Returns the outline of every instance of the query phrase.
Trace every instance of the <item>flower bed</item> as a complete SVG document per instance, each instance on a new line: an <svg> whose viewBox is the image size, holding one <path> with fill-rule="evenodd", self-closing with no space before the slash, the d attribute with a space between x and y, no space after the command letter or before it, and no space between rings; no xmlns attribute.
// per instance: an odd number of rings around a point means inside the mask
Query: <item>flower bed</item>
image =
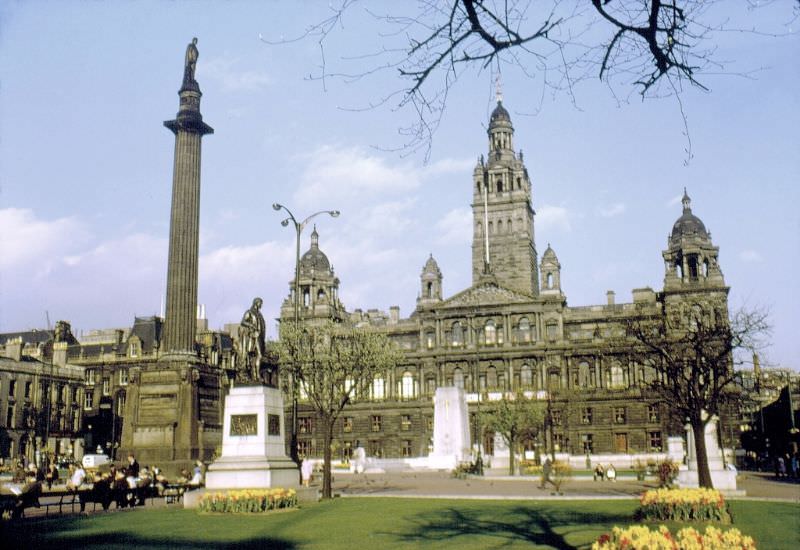
<svg viewBox="0 0 800 550"><path fill-rule="evenodd" d="M672 489L660 488L646 491L640 498L640 506L636 514L637 519L649 521L709 521L730 522L730 517L727 506L720 492L716 490L703 488L691 489Z"/></svg>
<svg viewBox="0 0 800 550"><path fill-rule="evenodd" d="M592 546L592 550L741 550L755 550L756 546L752 538L744 535L737 529L733 528L723 531L712 526L707 526L704 534L691 527L682 528L674 537L670 532L668 528L662 525L657 530L651 530L646 526L632 526L624 529L615 526L610 534L603 534Z"/></svg>
<svg viewBox="0 0 800 550"><path fill-rule="evenodd" d="M199 503L198 510L202 512L235 513L259 513L279 509L292 508L297 506L297 495L294 489L275 488L266 490L248 490L230 491L226 493L218 492L207 493L202 496Z"/></svg>

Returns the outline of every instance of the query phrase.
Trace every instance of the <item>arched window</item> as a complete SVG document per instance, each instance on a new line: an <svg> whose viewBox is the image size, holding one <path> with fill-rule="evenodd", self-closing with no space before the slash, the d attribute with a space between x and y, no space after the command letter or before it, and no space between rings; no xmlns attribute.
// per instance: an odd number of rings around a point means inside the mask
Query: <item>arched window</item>
<svg viewBox="0 0 800 550"><path fill-rule="evenodd" d="M476 234L480 236L484 235L483 234L483 227L481 222L477 222L476 227Z"/></svg>
<svg viewBox="0 0 800 550"><path fill-rule="evenodd" d="M325 296L325 292L324 290L320 288L317 293L317 301L321 301L324 300Z"/></svg>
<svg viewBox="0 0 800 550"><path fill-rule="evenodd" d="M520 376L521 386L524 388L528 388L532 387L533 380L532 379L532 371L528 365L524 365L521 367Z"/></svg>
<svg viewBox="0 0 800 550"><path fill-rule="evenodd" d="M415 396L413 375L407 371L403 373L401 380L401 397L404 399L410 399Z"/></svg>
<svg viewBox="0 0 800 550"><path fill-rule="evenodd" d="M553 274L549 272L548 272L546 276L546 288L553 288Z"/></svg>
<svg viewBox="0 0 800 550"><path fill-rule="evenodd" d="M612 365L609 371L609 387L613 389L619 389L625 387L624 373L623 369L620 365L615 363L616 364Z"/></svg>
<svg viewBox="0 0 800 550"><path fill-rule="evenodd" d="M427 290L427 297L429 298L433 298L433 283L431 282L427 282L426 288Z"/></svg>
<svg viewBox="0 0 800 550"><path fill-rule="evenodd" d="M683 277L683 271L681 258L679 257L677 261L675 263L676 274L677 278L682 279Z"/></svg>
<svg viewBox="0 0 800 550"><path fill-rule="evenodd" d="M490 235L494 233L493 228L493 222L489 221L488 224L488 232Z"/></svg>
<svg viewBox="0 0 800 550"><path fill-rule="evenodd" d="M560 373L556 370L549 372L548 379L548 390L552 391L560 389L561 383L561 378Z"/></svg>
<svg viewBox="0 0 800 550"><path fill-rule="evenodd" d="M518 329L518 333L519 341L524 342L531 342L531 328L529 320L525 316L519 320Z"/></svg>
<svg viewBox="0 0 800 550"><path fill-rule="evenodd" d="M502 234L503 232L503 221L501 220L500 219L497 223L497 230L498 234Z"/></svg>
<svg viewBox="0 0 800 550"><path fill-rule="evenodd" d="M432 331L427 331L425 334L425 345L427 349L431 349L434 348L435 344L435 333Z"/></svg>
<svg viewBox="0 0 800 550"><path fill-rule="evenodd" d="M509 219L507 221L507 231L508 233L512 233L513 232L512 227L512 221L513 220Z"/></svg>
<svg viewBox="0 0 800 550"><path fill-rule="evenodd" d="M453 371L453 386L464 389L464 377L463 372L460 368L456 367Z"/></svg>
<svg viewBox="0 0 800 550"><path fill-rule="evenodd" d="M385 397L385 383L383 377L377 376L373 379L372 388L372 398L376 400L383 400Z"/></svg>
<svg viewBox="0 0 800 550"><path fill-rule="evenodd" d="M488 389L492 390L497 389L498 383L497 369L493 366L489 366L487 369L487 381Z"/></svg>
<svg viewBox="0 0 800 550"><path fill-rule="evenodd" d="M496 181L497 192L500 193L504 192L503 191L503 182L501 178L499 176Z"/></svg>
<svg viewBox="0 0 800 550"><path fill-rule="evenodd" d="M310 303L310 293L308 288L307 287L303 289L303 306L308 307Z"/></svg>
<svg viewBox="0 0 800 550"><path fill-rule="evenodd" d="M462 326L460 322L457 321L453 323L451 332L452 344L454 346L459 346L463 345L463 330Z"/></svg>
<svg viewBox="0 0 800 550"><path fill-rule="evenodd" d="M708 260L704 260L702 264L702 273L703 277L708 277L708 274L709 264Z"/></svg>
<svg viewBox="0 0 800 550"><path fill-rule="evenodd" d="M497 336L496 325L493 320L488 320L484 328L485 338L485 344L495 344L497 340Z"/></svg>

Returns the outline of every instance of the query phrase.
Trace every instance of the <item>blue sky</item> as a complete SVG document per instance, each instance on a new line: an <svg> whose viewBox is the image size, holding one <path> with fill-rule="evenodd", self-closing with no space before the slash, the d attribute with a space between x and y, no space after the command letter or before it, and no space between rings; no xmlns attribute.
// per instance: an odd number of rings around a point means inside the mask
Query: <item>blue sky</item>
<svg viewBox="0 0 800 550"><path fill-rule="evenodd" d="M390 70L356 82L309 80L321 61L313 39L275 47L258 39L293 36L326 14L327 2L3 2L0 16L0 332L45 327L47 318L71 320L75 331L130 326L134 316L158 314L164 293L174 137L161 123L176 114L185 47L194 35L199 38L198 80L203 91L202 112L216 134L203 138L200 297L213 328L238 320L255 295L263 296L268 320L276 317L293 272L294 236L270 207L277 200L302 216L320 209L340 209L340 219L319 218L320 243L341 279L340 296L349 310L400 306L403 317L413 312L422 266L432 252L442 269L446 296L470 285L470 211L472 167L487 148L485 126L494 103L492 71L467 71L452 90L427 163L423 155L386 152L402 142L397 129L411 120L409 112L388 107L354 112L402 85ZM760 69L750 79L725 73L705 77L711 93L689 90L682 96L694 155L688 165L683 122L675 99L617 101L605 85L589 80L576 88L574 101L566 94L542 93L541 78L503 69L503 92L533 184L537 247L540 255L550 242L562 264L562 285L570 305L604 304L606 290L615 290L618 302L630 301L633 287L663 287L662 251L680 208L679 198L686 185L696 213L712 233L733 306L768 306L775 331L765 361L799 369L797 340L800 258L800 162L798 154L800 50L790 1L758 10L730 14L749 26L787 34L779 38L747 33L722 34L716 56L730 73ZM369 60L342 59L380 45L385 39L357 4L325 49L329 67L367 68Z"/></svg>

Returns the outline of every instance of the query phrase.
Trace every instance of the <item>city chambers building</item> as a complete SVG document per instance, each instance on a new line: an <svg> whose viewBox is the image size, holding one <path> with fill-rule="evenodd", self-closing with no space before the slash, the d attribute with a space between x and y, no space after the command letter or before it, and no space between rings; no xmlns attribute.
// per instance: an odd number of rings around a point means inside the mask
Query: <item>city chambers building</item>
<svg viewBox="0 0 800 550"><path fill-rule="evenodd" d="M433 395L437 387L456 386L464 389L469 404L473 443L482 442L484 453L491 456L498 441L492 433L480 433L479 410L514 391L549 402L548 432L525 444L526 450L549 449L574 454L666 452L666 437L683 435L682 421L672 413L669 406L643 387L656 373L633 360L631 354L610 343L625 334L625 323L637 319L686 319L690 312L704 311L728 316L726 287L718 262L718 250L701 220L693 214L688 194L684 193L682 213L673 226L663 256L665 271L663 290L632 289L633 303L617 303L611 291L606 304L570 307L560 283L561 264L550 245L540 256L536 244L532 183L521 154L514 149L514 130L509 113L499 99L488 126L488 155L476 164L470 184L472 213L472 286L449 297L442 296L443 275L432 255L423 265L416 308L408 318L401 318L397 306L386 313L374 310L347 312L338 297L339 280L319 245L319 233L313 231L310 248L301 258L298 276L300 316L306 323L329 318L382 329L403 350L403 362L375 379L370 389L345 409L338 422L335 454L345 459L358 444L371 456L390 458L428 455L433 437ZM300 402L298 441L300 455L321 456L322 434L317 432L313 410ZM290 293L282 305L281 319L293 320L295 280L290 282ZM735 433L723 421L721 432L731 439Z"/></svg>

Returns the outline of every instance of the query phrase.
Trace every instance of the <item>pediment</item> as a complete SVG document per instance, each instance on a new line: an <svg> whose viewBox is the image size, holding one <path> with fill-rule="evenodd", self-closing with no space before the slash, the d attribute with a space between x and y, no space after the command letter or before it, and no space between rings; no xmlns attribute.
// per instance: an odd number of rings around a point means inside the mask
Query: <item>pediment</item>
<svg viewBox="0 0 800 550"><path fill-rule="evenodd" d="M468 306L498 305L520 303L531 303L532 297L525 294L490 283L483 283L471 287L444 301L438 308L452 308Z"/></svg>

